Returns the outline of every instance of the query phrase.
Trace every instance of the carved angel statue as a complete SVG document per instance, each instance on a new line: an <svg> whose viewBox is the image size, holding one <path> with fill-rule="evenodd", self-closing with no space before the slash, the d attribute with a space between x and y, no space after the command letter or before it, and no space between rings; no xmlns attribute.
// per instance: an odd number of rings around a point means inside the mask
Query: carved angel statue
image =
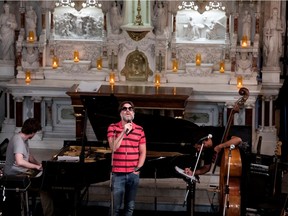
<svg viewBox="0 0 288 216"><path fill-rule="evenodd" d="M26 33L28 36L28 34L31 30L34 34L36 36L37 17L37 15L33 9L32 5L31 7L30 5L27 9L25 16Z"/></svg>
<svg viewBox="0 0 288 216"><path fill-rule="evenodd" d="M10 7L8 3L4 3L3 5L4 11L5 12L0 15L0 48L1 50L0 55L0 59L7 60L13 60L15 59L14 48L15 30L17 26L16 18L14 14L10 13Z"/></svg>
<svg viewBox="0 0 288 216"><path fill-rule="evenodd" d="M120 26L122 25L123 21L123 17L122 17L120 5L116 2L118 1L114 1L110 10L110 20L111 32L114 34L119 34L120 32Z"/></svg>
<svg viewBox="0 0 288 216"><path fill-rule="evenodd" d="M267 21L264 28L264 52L266 59L266 66L275 67L279 66L279 59L282 53L282 35L284 31L285 28L283 23L279 17L278 16L278 10L277 8L273 8L272 13L272 15Z"/></svg>
<svg viewBox="0 0 288 216"><path fill-rule="evenodd" d="M160 2L155 3L154 8L154 16L152 17L152 21L154 25L155 29L155 34L158 35L163 35L166 27L167 21L167 17L166 8L163 2L161 1L162 2L158 1Z"/></svg>
<svg viewBox="0 0 288 216"><path fill-rule="evenodd" d="M251 27L252 19L250 13L246 10L245 9L244 15L242 19L242 34L243 36L247 36L249 41L251 38Z"/></svg>

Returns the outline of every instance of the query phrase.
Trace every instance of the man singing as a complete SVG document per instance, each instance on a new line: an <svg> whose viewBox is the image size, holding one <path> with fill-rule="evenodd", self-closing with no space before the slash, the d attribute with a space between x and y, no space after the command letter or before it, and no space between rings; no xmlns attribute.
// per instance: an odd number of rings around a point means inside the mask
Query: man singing
<svg viewBox="0 0 288 216"><path fill-rule="evenodd" d="M124 199L124 216L132 216L135 205L135 201L139 180L139 171L145 162L146 154L146 137L143 128L133 122L135 113L134 104L130 101L125 101L120 104L119 109L121 121L117 123L113 123L109 125L107 134L109 145L112 150L112 185L112 192L113 198L111 208L112 216L119 216L123 197Z"/></svg>

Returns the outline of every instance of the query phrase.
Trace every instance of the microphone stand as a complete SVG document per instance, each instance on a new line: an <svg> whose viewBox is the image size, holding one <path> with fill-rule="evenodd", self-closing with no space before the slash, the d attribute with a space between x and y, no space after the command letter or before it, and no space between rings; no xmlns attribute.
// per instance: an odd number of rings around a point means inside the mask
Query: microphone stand
<svg viewBox="0 0 288 216"><path fill-rule="evenodd" d="M225 188L225 198L223 212L223 216L225 216L226 212L226 208L229 208L229 185L230 169L230 164L232 156L231 152L232 150L232 149L230 146L228 157L228 165L227 178Z"/></svg>
<svg viewBox="0 0 288 216"><path fill-rule="evenodd" d="M204 145L204 143L202 142L200 150L198 154L197 158L193 171L190 181L186 181L188 182L188 189L186 193L183 205L183 208L187 202L187 198L189 195L189 201L190 199L189 206L187 203L187 212L190 208L190 214L192 211L192 216L194 212L194 204L195 198L194 200L195 190L195 183L196 181L195 176L195 172L197 168L201 155ZM193 205L191 205L191 199L193 199Z"/></svg>
<svg viewBox="0 0 288 216"><path fill-rule="evenodd" d="M114 150L115 140L116 132L114 129L112 143L111 159L111 165L110 180L110 191L111 207L111 214L109 215L113 216L114 214L114 201L113 192L112 179L113 171L112 173L113 165Z"/></svg>

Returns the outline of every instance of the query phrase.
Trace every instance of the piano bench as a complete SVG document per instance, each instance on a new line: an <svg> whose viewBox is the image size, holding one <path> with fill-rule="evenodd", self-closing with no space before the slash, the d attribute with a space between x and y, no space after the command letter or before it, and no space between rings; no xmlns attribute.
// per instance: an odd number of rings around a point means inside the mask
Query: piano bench
<svg viewBox="0 0 288 216"><path fill-rule="evenodd" d="M3 210L4 216L6 211L10 215L19 215L23 216L25 215L29 216L29 206L28 189L30 185L30 179L26 176L10 176L6 175L8 176L2 176L0 179L0 183L1 187L0 188L2 196Z"/></svg>

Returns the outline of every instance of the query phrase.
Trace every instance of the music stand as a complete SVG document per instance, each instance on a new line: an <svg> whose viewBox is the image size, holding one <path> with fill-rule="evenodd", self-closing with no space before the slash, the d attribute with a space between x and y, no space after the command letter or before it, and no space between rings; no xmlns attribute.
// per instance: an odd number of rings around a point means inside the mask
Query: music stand
<svg viewBox="0 0 288 216"><path fill-rule="evenodd" d="M182 175L183 175L187 178L184 179L187 184L187 190L183 204L184 207L187 202L187 199L191 201L187 204L187 211L190 212L189 216L193 216L194 212L195 191L195 185L196 181L195 172L197 168L199 161L204 145L204 143L202 142L200 150L197 156L197 159L194 167L192 176L190 176L183 172L185 171L178 168L179 167L175 167L176 171ZM192 204L190 203L193 202Z"/></svg>

